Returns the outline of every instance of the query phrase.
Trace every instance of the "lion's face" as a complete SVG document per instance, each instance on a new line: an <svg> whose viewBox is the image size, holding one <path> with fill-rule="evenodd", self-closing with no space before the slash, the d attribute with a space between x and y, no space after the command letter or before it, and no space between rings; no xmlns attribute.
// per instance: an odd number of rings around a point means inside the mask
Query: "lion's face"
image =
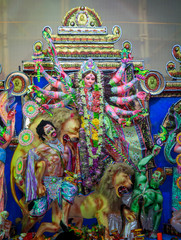
<svg viewBox="0 0 181 240"><path fill-rule="evenodd" d="M61 127L60 141L62 142L63 137L64 135L68 135L69 136L71 140L78 139L79 139L79 133L80 123L78 119L70 118L70 119L64 122Z"/></svg>
<svg viewBox="0 0 181 240"><path fill-rule="evenodd" d="M123 195L121 194L128 193L132 186L132 182L129 175L123 172L121 172L113 176L113 185L116 191L117 196L120 197Z"/></svg>

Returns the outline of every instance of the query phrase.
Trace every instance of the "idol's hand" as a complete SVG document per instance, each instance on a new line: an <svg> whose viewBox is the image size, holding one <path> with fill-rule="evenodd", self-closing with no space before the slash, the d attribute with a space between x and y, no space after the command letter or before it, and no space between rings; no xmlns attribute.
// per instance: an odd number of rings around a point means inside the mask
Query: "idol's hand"
<svg viewBox="0 0 181 240"><path fill-rule="evenodd" d="M41 74L44 70L43 66L39 63L38 62L35 66L35 72L37 72L38 68L40 68L40 72Z"/></svg>
<svg viewBox="0 0 181 240"><path fill-rule="evenodd" d="M9 111L7 117L8 120L12 120L14 117L16 113L16 110L12 110L14 111Z"/></svg>
<svg viewBox="0 0 181 240"><path fill-rule="evenodd" d="M145 100L146 96L146 93L142 91L137 93L137 97L142 100Z"/></svg>
<svg viewBox="0 0 181 240"><path fill-rule="evenodd" d="M49 105L47 104L43 104L42 107L43 108L48 110L49 109Z"/></svg>
<svg viewBox="0 0 181 240"><path fill-rule="evenodd" d="M135 110L134 112L133 110L133 115L135 115L142 112L141 110Z"/></svg>
<svg viewBox="0 0 181 240"><path fill-rule="evenodd" d="M38 110L42 113L45 113L47 109L48 111L49 107L47 104L43 104L41 107L40 106Z"/></svg>
<svg viewBox="0 0 181 240"><path fill-rule="evenodd" d="M118 121L119 124L125 124L126 123L125 119L121 118L119 118Z"/></svg>
<svg viewBox="0 0 181 240"><path fill-rule="evenodd" d="M156 156L159 154L161 147L157 146L159 145L154 145L152 152L153 155Z"/></svg>

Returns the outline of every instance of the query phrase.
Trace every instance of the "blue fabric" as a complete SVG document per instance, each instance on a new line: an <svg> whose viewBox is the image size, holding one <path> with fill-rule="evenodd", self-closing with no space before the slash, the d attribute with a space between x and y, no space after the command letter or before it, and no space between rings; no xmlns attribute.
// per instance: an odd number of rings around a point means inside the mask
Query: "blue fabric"
<svg viewBox="0 0 181 240"><path fill-rule="evenodd" d="M48 209L48 205L47 196L43 196L45 197L42 197L33 201L34 205L30 212L29 211L30 216L35 217L39 217L44 215L44 213L45 215Z"/></svg>
<svg viewBox="0 0 181 240"><path fill-rule="evenodd" d="M78 190L77 186L76 185L72 183L67 181L63 181L62 184L61 190L62 196L63 199L72 204L73 204L74 199L77 194Z"/></svg>
<svg viewBox="0 0 181 240"><path fill-rule="evenodd" d="M62 179L61 177L47 176L46 175L43 179L45 187L46 187L47 195L49 203L49 204L56 199L58 200L58 203L61 208L62 203L61 200L61 193Z"/></svg>
<svg viewBox="0 0 181 240"><path fill-rule="evenodd" d="M6 151L4 149L0 148L0 161L4 163L5 165L6 161Z"/></svg>

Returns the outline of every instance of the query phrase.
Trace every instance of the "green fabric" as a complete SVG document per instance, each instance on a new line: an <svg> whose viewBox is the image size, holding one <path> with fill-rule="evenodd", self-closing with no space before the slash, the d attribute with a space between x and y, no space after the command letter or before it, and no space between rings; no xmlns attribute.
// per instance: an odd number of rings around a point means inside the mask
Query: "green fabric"
<svg viewBox="0 0 181 240"><path fill-rule="evenodd" d="M112 141L116 140L114 139L119 137L118 136L112 122L108 116L106 115L104 115L104 121L106 132L106 134Z"/></svg>
<svg viewBox="0 0 181 240"><path fill-rule="evenodd" d="M138 162L141 158L142 160L142 151L140 143L138 136L138 135L135 128L133 127L135 126L130 126L132 127L128 127L122 128L123 131L125 136L125 140L129 143L129 150L128 154L130 157L130 158L133 162L133 163L137 165Z"/></svg>
<svg viewBox="0 0 181 240"><path fill-rule="evenodd" d="M181 191L178 187L176 183L177 179L181 176L178 172L177 167L174 167L173 170L173 175L172 190L172 209L173 211L178 210L180 209L181 195Z"/></svg>

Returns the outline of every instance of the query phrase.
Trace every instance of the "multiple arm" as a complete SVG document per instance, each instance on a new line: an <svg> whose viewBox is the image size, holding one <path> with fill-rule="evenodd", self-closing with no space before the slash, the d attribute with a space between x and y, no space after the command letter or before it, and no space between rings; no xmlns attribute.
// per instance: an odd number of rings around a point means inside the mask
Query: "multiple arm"
<svg viewBox="0 0 181 240"><path fill-rule="evenodd" d="M141 111L137 110L133 111L126 110L120 109L122 108L115 107L111 105L109 105L106 101L105 106L105 110L108 114L110 117L119 122L119 119L123 120L118 116L121 115L127 116L129 115L133 115Z"/></svg>
<svg viewBox="0 0 181 240"><path fill-rule="evenodd" d="M71 103L72 100L70 96L68 95L65 99L57 103L53 104L43 104L42 106L47 109L51 109L63 107L67 106L70 102Z"/></svg>
<svg viewBox="0 0 181 240"><path fill-rule="evenodd" d="M50 91L42 89L37 86L34 85L31 87L33 91L37 91L36 90L42 93L46 96L54 99L61 99L65 97L66 95L67 97L67 94L62 92L56 91Z"/></svg>
<svg viewBox="0 0 181 240"><path fill-rule="evenodd" d="M124 94L133 87L134 84L139 80L138 78L134 78L133 80L128 83L125 84L120 86L115 86L111 88L112 93L120 95L118 94Z"/></svg>
<svg viewBox="0 0 181 240"><path fill-rule="evenodd" d="M105 110L110 116L112 118L120 123L120 124L124 122L125 120L122 118L120 118L120 115L127 116L133 116L138 113L142 111L139 110L131 111L122 109L121 106L123 105L127 105L127 103L139 98L139 99L144 100L146 96L147 95L143 92L138 92L137 94L125 97L124 94L130 90L133 86L139 79L137 77L128 83L122 84L124 85L119 85L117 86L116 84L122 81L123 75L126 67L126 63L124 61L121 66L118 70L116 74L114 76L109 82L109 83L112 87L111 86L111 91L114 95L118 95L116 96L110 97L110 100L117 105L116 107L111 105L106 102L105 105ZM119 106L120 104L120 108Z"/></svg>
<svg viewBox="0 0 181 240"><path fill-rule="evenodd" d="M120 67L116 73L110 81L109 83L110 85L114 85L118 83L122 80L123 74L125 70L126 66L126 63L122 63L121 67Z"/></svg>
<svg viewBox="0 0 181 240"><path fill-rule="evenodd" d="M50 57L54 64L54 69L57 73L57 76L58 80L52 77L48 74L46 72L41 64L39 64L41 74L42 74L49 83L50 84L58 90L59 91L48 91L40 88L36 86L33 86L31 90L35 90L33 88L42 93L46 96L55 99L60 99L61 101L57 103L48 105L46 104L42 105L47 109L63 107L64 107L70 103L74 97L75 93L75 89L72 88L72 81L70 77L64 72L57 57L57 53L54 45L48 33L44 31L43 35L49 46L48 49L48 53Z"/></svg>
<svg viewBox="0 0 181 240"><path fill-rule="evenodd" d="M63 89L62 88L62 83L56 79L47 74L42 66L41 66L43 70L41 70L41 72L42 74L49 83L50 84L54 87L58 89L59 90Z"/></svg>
<svg viewBox="0 0 181 240"><path fill-rule="evenodd" d="M61 99L61 101L57 103L49 105L44 106L49 109L52 108L63 107L70 104L71 100L68 95L65 99L65 95L62 93L72 95L73 99L75 91L72 87L72 82L68 75L64 72L58 60L56 49L48 32L44 31L43 35L45 39L48 43L48 53L50 57L54 64L54 68L61 80L61 81L55 79L47 74L40 64L40 70L43 75L52 86L58 89L60 93L40 89L39 91L51 98L57 99ZM140 97L139 93L135 95L125 97L124 94L128 92L139 79L135 78L128 83L121 84L125 81L121 81L124 77L125 70L128 62L123 60L120 67L116 73L109 82L111 86L111 91L115 96L110 98L110 100L118 105L118 107L114 107L106 102L105 105L105 111L115 120L121 123L123 119L120 120L119 115L127 116L134 115L141 111L129 111L119 108L119 105L124 105L138 98L145 100L145 95Z"/></svg>
<svg viewBox="0 0 181 240"><path fill-rule="evenodd" d="M61 91L63 91L64 88L68 91L72 93L76 92L75 91L72 87L69 87L73 84L68 80L70 79L66 73L62 72L61 71L60 75L62 78L61 80L65 79L64 80L62 83L61 81L54 78L47 74L42 65L40 64L39 63L40 69L40 71L41 73L49 83L50 84L54 87ZM68 83L69 81L69 85Z"/></svg>
<svg viewBox="0 0 181 240"><path fill-rule="evenodd" d="M134 100L140 98L138 99L144 100L146 96L144 92L139 92L135 95L133 95L126 97L119 97L113 96L115 97L110 97L110 100L115 103L119 105L124 105Z"/></svg>
<svg viewBox="0 0 181 240"><path fill-rule="evenodd" d="M70 77L64 72L61 66L57 56L57 52L54 45L50 35L45 31L43 31L43 36L47 42L49 47L48 48L48 52L49 56L54 64L54 68L58 75L62 76L65 81L64 83L66 87L66 85L72 86L72 81Z"/></svg>

